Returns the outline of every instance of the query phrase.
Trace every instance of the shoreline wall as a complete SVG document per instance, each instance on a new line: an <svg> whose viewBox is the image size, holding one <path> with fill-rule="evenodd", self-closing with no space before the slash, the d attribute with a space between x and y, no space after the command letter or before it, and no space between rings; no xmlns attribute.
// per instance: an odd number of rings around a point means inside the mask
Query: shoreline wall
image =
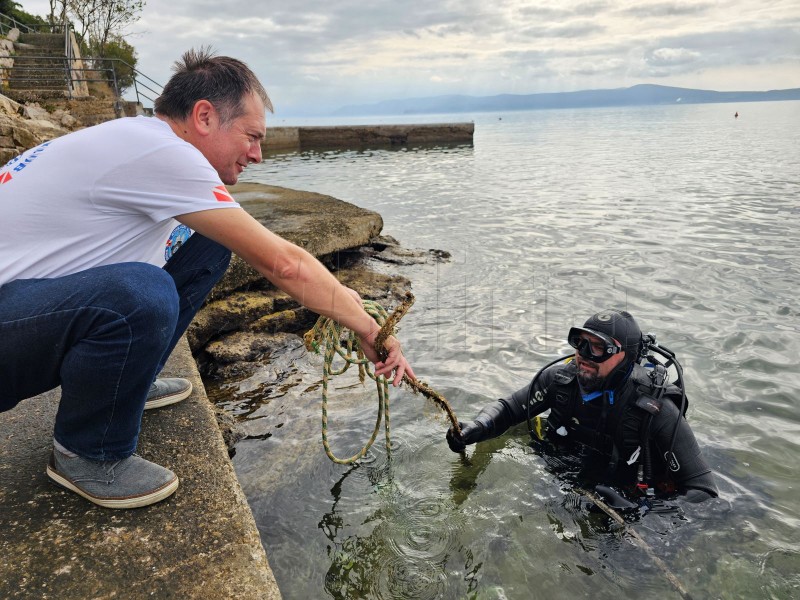
<svg viewBox="0 0 800 600"><path fill-rule="evenodd" d="M262 145L262 151L266 153L276 150L302 150L316 148L351 148L440 144L473 144L474 122L459 123L375 125L300 126L296 127L268 127Z"/></svg>

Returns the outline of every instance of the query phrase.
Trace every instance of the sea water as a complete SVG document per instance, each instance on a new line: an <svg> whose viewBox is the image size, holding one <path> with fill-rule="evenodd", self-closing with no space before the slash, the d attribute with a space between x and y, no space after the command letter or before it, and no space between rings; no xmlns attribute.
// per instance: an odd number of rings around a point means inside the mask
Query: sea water
<svg viewBox="0 0 800 600"><path fill-rule="evenodd" d="M694 598L800 598L800 302L800 102L583 109L368 119L362 123L475 121L473 145L272 154L241 179L323 193L381 213L385 232L409 248L446 250L452 260L393 269L411 279L417 302L401 323L399 336L418 376L448 398L462 422L471 419L484 405L525 385L542 364L570 351L564 340L568 328L606 306L625 309L677 355L684 368L691 426L717 478L721 498L669 515L649 514L629 524ZM587 509L587 501L529 446L524 426L469 450L464 458L450 452L443 437L448 424L427 403L403 390L392 392L392 456L380 439L361 463L348 467L328 462L320 443L319 416L321 359L306 355L297 342L278 362L238 385L241 407L232 406L249 436L238 445L234 461L284 598L679 598L665 571L632 541L632 532ZM357 450L372 431L377 410L374 387L343 383L348 399L329 408L334 449L343 456ZM277 384L288 371L298 376L297 396Z"/></svg>

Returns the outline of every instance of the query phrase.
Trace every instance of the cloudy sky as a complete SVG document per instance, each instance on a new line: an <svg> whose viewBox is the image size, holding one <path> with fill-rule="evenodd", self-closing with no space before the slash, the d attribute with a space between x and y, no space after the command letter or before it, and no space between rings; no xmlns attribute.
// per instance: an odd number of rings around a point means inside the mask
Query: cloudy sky
<svg viewBox="0 0 800 600"><path fill-rule="evenodd" d="M258 75L273 99L277 115L325 114L347 104L363 104L382 100L456 94L483 96L505 93L522 94L620 87L648 83L724 91L800 88L800 0L538 0L148 0L140 20L127 31L139 57L139 69L162 84L169 78L171 64L188 48L211 44L218 52L245 60ZM18 0L26 11L45 16L49 10L47 0Z"/></svg>

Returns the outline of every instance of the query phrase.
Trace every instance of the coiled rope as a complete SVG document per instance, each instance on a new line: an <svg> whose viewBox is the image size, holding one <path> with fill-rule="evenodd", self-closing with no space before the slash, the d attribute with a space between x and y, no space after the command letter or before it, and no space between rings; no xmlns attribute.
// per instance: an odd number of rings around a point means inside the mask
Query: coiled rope
<svg viewBox="0 0 800 600"><path fill-rule="evenodd" d="M355 333L327 317L320 317L312 329L304 335L306 350L319 353L324 346L322 398L322 441L327 456L334 462L340 464L351 464L364 457L376 439L383 419L387 454L391 453L390 442L389 385L385 376L376 376L369 366L370 362L365 356ZM376 382L378 401L378 412L372 435L360 451L348 458L340 459L333 454L328 439L328 386L331 378L345 373L354 364L358 366L360 382L364 384L367 376ZM365 311L372 316L381 328L376 338L375 346L381 360L385 360L388 354L383 345L388 336L393 335L397 324L414 302L414 296L409 291L402 302L390 316L380 304L370 300L361 300ZM431 400L445 412L458 436L461 434L459 422L445 398L423 382L404 375L402 381L415 393L420 393ZM333 368L333 362L337 353L345 362L339 370Z"/></svg>

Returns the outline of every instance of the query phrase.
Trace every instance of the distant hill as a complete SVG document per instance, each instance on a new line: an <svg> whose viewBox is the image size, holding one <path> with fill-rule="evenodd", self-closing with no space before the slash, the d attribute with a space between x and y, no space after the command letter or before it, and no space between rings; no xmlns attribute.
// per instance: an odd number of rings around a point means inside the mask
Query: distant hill
<svg viewBox="0 0 800 600"><path fill-rule="evenodd" d="M371 104L345 106L334 112L332 116L356 116L474 112L487 112L546 109L649 105L717 103L800 100L800 88L759 92L722 92L644 84L627 88L523 95L504 94L484 97L452 95L400 100L389 100Z"/></svg>

